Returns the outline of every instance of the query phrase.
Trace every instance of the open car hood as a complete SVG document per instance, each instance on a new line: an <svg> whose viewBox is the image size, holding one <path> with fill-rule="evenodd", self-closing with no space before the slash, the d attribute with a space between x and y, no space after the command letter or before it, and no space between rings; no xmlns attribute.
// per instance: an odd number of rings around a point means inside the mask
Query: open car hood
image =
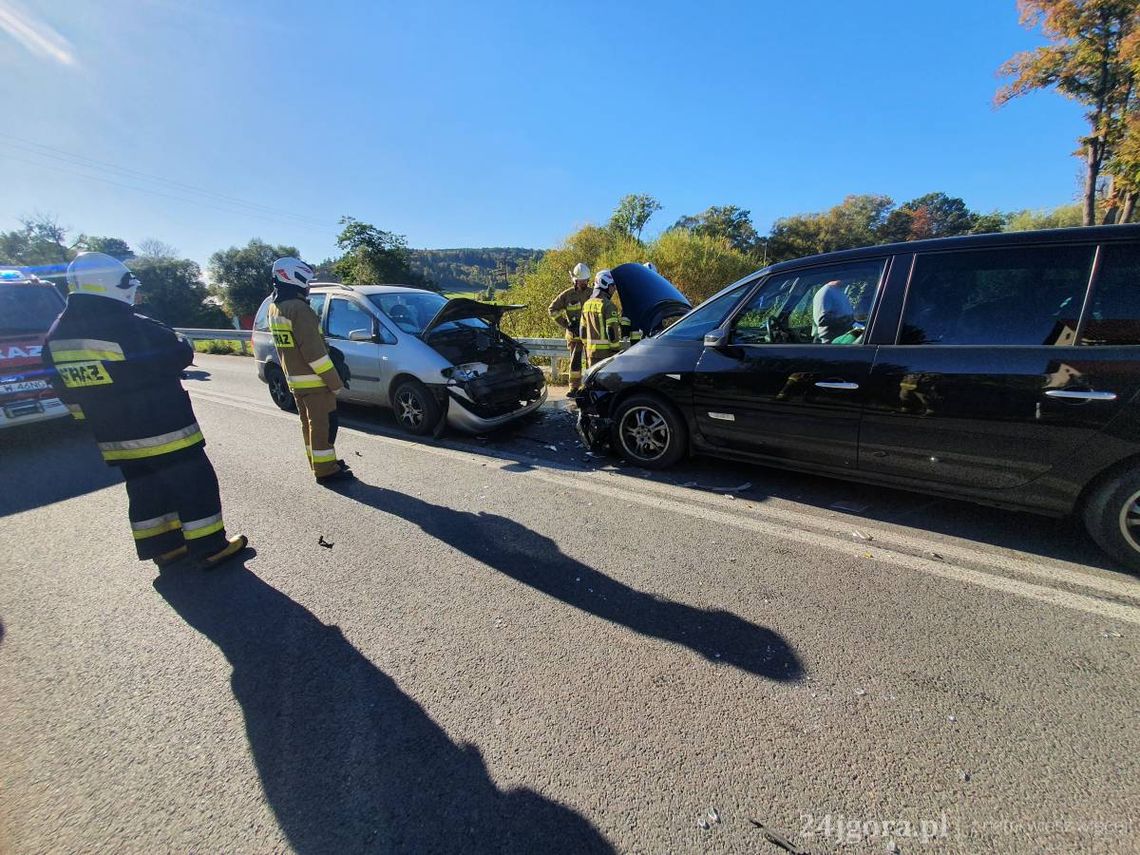
<svg viewBox="0 0 1140 855"><path fill-rule="evenodd" d="M639 263L629 262L611 269L620 299L623 317L629 318L631 330L640 330L648 336L661 330L665 319L687 313L693 306L673 284L656 272Z"/></svg>
<svg viewBox="0 0 1140 855"><path fill-rule="evenodd" d="M444 324L474 318L481 319L490 325L497 327L503 315L507 312L526 308L522 305L503 305L481 302L467 298L453 298L443 305L434 317L425 325L420 336L426 336L435 329Z"/></svg>

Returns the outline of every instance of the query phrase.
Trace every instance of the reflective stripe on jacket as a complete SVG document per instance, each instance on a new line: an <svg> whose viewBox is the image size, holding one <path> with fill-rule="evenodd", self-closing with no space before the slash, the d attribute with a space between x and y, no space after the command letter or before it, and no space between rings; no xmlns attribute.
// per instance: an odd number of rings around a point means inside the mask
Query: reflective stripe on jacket
<svg viewBox="0 0 1140 855"><path fill-rule="evenodd" d="M330 356L315 313L306 301L297 298L271 302L269 309L269 323L278 357L290 388L296 394L305 394L314 390L327 389L334 392L344 387Z"/></svg>

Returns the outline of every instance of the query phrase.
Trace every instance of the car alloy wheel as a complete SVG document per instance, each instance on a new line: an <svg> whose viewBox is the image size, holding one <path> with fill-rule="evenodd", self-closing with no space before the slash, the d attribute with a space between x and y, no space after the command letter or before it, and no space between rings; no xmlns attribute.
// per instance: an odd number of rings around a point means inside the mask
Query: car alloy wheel
<svg viewBox="0 0 1140 855"><path fill-rule="evenodd" d="M1133 550L1140 552L1140 490L1132 494L1122 505L1119 516L1119 525L1123 538Z"/></svg>
<svg viewBox="0 0 1140 855"><path fill-rule="evenodd" d="M396 410L398 419L408 427L414 429L419 429L424 423L424 404L419 398L414 389L406 388L401 390L396 399Z"/></svg>
<svg viewBox="0 0 1140 855"><path fill-rule="evenodd" d="M295 400L284 375L279 369L274 368L267 371L267 382L272 401L281 409L292 413L296 407Z"/></svg>
<svg viewBox="0 0 1140 855"><path fill-rule="evenodd" d="M664 455L670 444L671 434L668 423L661 413L647 405L640 405L630 409L623 415L619 430L619 434L624 450L634 458L645 461L653 461Z"/></svg>

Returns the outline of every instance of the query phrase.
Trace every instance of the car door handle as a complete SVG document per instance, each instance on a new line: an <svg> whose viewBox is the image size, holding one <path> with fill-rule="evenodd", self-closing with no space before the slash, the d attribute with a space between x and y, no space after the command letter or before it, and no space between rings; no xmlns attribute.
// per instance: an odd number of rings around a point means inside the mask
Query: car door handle
<svg viewBox="0 0 1140 855"><path fill-rule="evenodd" d="M1050 389L1045 392L1045 396L1066 400L1097 401L1113 401L1117 399L1117 394L1113 392L1108 392L1088 390L1078 390Z"/></svg>
<svg viewBox="0 0 1140 855"><path fill-rule="evenodd" d="M842 391L852 391L860 389L859 383L850 382L819 381L814 384L817 388Z"/></svg>

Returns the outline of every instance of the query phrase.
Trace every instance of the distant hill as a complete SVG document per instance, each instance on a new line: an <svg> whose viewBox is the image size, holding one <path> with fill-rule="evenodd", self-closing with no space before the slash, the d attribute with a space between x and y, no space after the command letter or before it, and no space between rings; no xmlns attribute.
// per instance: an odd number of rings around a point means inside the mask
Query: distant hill
<svg viewBox="0 0 1140 855"><path fill-rule="evenodd" d="M545 251L532 249L501 247L481 248L433 249L409 249L411 267L435 282L444 293L484 291L491 284L499 291L508 287L508 278L524 266L541 258Z"/></svg>

